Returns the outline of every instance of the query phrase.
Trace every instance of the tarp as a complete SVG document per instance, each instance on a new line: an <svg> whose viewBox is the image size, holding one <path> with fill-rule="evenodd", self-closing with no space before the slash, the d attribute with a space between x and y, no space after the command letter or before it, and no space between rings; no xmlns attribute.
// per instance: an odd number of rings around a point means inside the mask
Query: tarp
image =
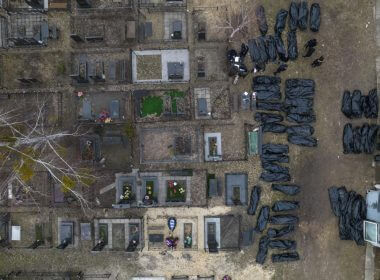
<svg viewBox="0 0 380 280"><path fill-rule="evenodd" d="M304 115L302 114L288 113L286 117L287 121L291 122L300 123L300 124L305 123L311 123L316 121L316 116L313 114L308 114Z"/></svg>
<svg viewBox="0 0 380 280"><path fill-rule="evenodd" d="M257 110L274 111L283 111L283 103L279 102L257 102L256 105Z"/></svg>
<svg viewBox="0 0 380 280"><path fill-rule="evenodd" d="M289 8L289 27L290 31L295 31L297 30L298 22L298 14L299 6L297 2L292 1Z"/></svg>
<svg viewBox="0 0 380 280"><path fill-rule="evenodd" d="M343 186L339 188L335 187L329 188L328 193L329 193L330 203L334 215L339 217L339 233L340 239L345 240L354 240L357 245L364 245L363 230L363 221L366 217L366 204L364 198L360 195L353 191L347 192L346 188Z"/></svg>
<svg viewBox="0 0 380 280"><path fill-rule="evenodd" d="M268 76L262 75L260 76L255 76L253 79L253 83L254 85L265 84L279 84L281 82L281 78L273 76Z"/></svg>
<svg viewBox="0 0 380 280"><path fill-rule="evenodd" d="M262 236L260 239L259 243L259 247L258 252L256 256L256 263L263 264L264 264L268 252L268 248L269 238L266 236Z"/></svg>
<svg viewBox="0 0 380 280"><path fill-rule="evenodd" d="M360 90L354 90L352 94L352 109L351 116L355 118L361 118L362 116L363 111L362 108L362 94Z"/></svg>
<svg viewBox="0 0 380 280"><path fill-rule="evenodd" d="M266 18L265 11L264 7L261 4L256 10L256 14L257 22L259 27L259 31L260 31L262 35L266 35L268 30L268 27Z"/></svg>
<svg viewBox="0 0 380 280"><path fill-rule="evenodd" d="M268 247L271 249L291 250L295 250L297 245L296 241L292 240L283 240L277 239L275 240L270 240L268 243Z"/></svg>
<svg viewBox="0 0 380 280"><path fill-rule="evenodd" d="M376 143L376 138L378 131L379 126L375 125L369 125L368 123L364 123L361 127L357 127L353 128L351 124L347 123L344 127L343 132L343 151L345 154L352 153L364 153L371 154L374 152Z"/></svg>
<svg viewBox="0 0 380 280"><path fill-rule="evenodd" d="M287 129L287 127L285 125L277 123L267 123L263 125L262 131L264 132L281 133L285 133Z"/></svg>
<svg viewBox="0 0 380 280"><path fill-rule="evenodd" d="M298 185L288 184L272 184L271 188L275 191L279 191L287 195L291 195L292 196L296 195L300 192L300 188Z"/></svg>
<svg viewBox="0 0 380 280"><path fill-rule="evenodd" d="M294 135L305 136L309 136L313 135L314 131L314 129L311 125L305 124L303 125L299 125L291 126L287 127L287 131L288 135Z"/></svg>
<svg viewBox="0 0 380 280"><path fill-rule="evenodd" d="M268 56L269 61L273 62L277 59L277 55L276 44L274 37L271 35L270 35L266 37L266 39L267 45L266 43L267 48L266 48Z"/></svg>
<svg viewBox="0 0 380 280"><path fill-rule="evenodd" d="M256 40L258 49L260 53L260 62L266 63L267 61L268 63L268 56L266 48L266 38L263 36L259 36Z"/></svg>
<svg viewBox="0 0 380 280"><path fill-rule="evenodd" d="M284 167L274 163L264 161L263 163L262 161L262 168L266 170L267 171L277 173L289 173L289 169L288 167Z"/></svg>
<svg viewBox="0 0 380 280"><path fill-rule="evenodd" d="M321 12L320 7L318 3L314 3L311 5L310 12L310 30L313 32L318 32L320 27L321 19Z"/></svg>
<svg viewBox="0 0 380 280"><path fill-rule="evenodd" d="M294 224L298 223L299 220L297 216L284 214L285 215L276 215L272 216L269 218L269 222L272 224L276 224L280 225L285 224Z"/></svg>
<svg viewBox="0 0 380 280"><path fill-rule="evenodd" d="M289 162L289 157L288 155L280 154L262 154L260 157L261 161L264 162L264 161L269 162L290 163Z"/></svg>
<svg viewBox="0 0 380 280"><path fill-rule="evenodd" d="M272 254L272 261L273 263L282 262L298 261L299 259L299 254L296 252L291 252L287 253L277 254Z"/></svg>
<svg viewBox="0 0 380 280"><path fill-rule="evenodd" d="M299 202L297 201L288 201L280 200L282 201L277 201L273 204L272 209L272 211L276 212L287 211L294 210L299 208Z"/></svg>
<svg viewBox="0 0 380 280"><path fill-rule="evenodd" d="M286 62L288 61L288 59L284 43L281 36L281 33L279 33L274 35L275 45L278 56L281 61Z"/></svg>
<svg viewBox="0 0 380 280"><path fill-rule="evenodd" d="M267 182L287 182L291 180L289 173L276 173L270 172L264 171L266 172L262 172L260 176L260 180Z"/></svg>
<svg viewBox="0 0 380 280"><path fill-rule="evenodd" d="M313 106L313 101L312 99L304 98L285 98L284 105L286 108L289 107L303 107L312 108Z"/></svg>
<svg viewBox="0 0 380 280"><path fill-rule="evenodd" d="M262 206L259 213L257 220L256 227L255 226L255 231L259 232L263 232L265 229L269 219L269 216L270 210L269 206Z"/></svg>
<svg viewBox="0 0 380 280"><path fill-rule="evenodd" d="M352 116L352 100L351 93L348 91L344 91L343 97L342 99L342 103L341 110L344 115L349 118L353 117Z"/></svg>
<svg viewBox="0 0 380 280"><path fill-rule="evenodd" d="M282 227L279 229L272 228L268 228L267 234L269 238L277 238L282 237L289 234L293 232L295 228L294 225L288 225L283 227Z"/></svg>
<svg viewBox="0 0 380 280"><path fill-rule="evenodd" d="M310 136L292 135L288 135L288 141L293 144L306 147L316 147L317 145L317 141L314 137Z"/></svg>
<svg viewBox="0 0 380 280"><path fill-rule="evenodd" d="M306 30L308 26L308 6L306 1L302 1L299 6L298 16L298 26L300 30Z"/></svg>
<svg viewBox="0 0 380 280"><path fill-rule="evenodd" d="M263 154L285 154L289 153L289 146L284 144L280 144L268 143L267 144L263 144L262 149Z"/></svg>
<svg viewBox="0 0 380 280"><path fill-rule="evenodd" d="M277 13L276 17L276 21L274 30L276 34L278 33L282 33L284 31L286 23L286 21L288 13L286 10L282 9Z"/></svg>
<svg viewBox="0 0 380 280"><path fill-rule="evenodd" d="M289 32L287 37L288 41L288 58L291 60L296 60L298 57L298 53L297 40L296 31L291 31Z"/></svg>
<svg viewBox="0 0 380 280"><path fill-rule="evenodd" d="M378 103L377 89L372 89L369 93L364 99L364 102L362 103L364 114L366 118L377 118L378 116Z"/></svg>
<svg viewBox="0 0 380 280"><path fill-rule="evenodd" d="M247 214L250 215L255 215L258 206L259 200L260 202L261 191L261 187L259 186L254 186L251 192L249 205L247 210Z"/></svg>
<svg viewBox="0 0 380 280"><path fill-rule="evenodd" d="M282 116L279 114L272 113L256 112L255 115L255 121L263 123L270 123L281 122L284 120L283 116Z"/></svg>

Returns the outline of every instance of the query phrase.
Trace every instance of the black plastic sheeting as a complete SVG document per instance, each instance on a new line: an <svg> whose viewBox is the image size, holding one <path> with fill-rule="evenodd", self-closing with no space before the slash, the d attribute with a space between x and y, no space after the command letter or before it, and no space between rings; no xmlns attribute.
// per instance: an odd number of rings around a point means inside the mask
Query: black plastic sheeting
<svg viewBox="0 0 380 280"><path fill-rule="evenodd" d="M291 99L306 98L314 98L315 84L313 80L305 79L287 79L285 85L285 93L286 97Z"/></svg>
<svg viewBox="0 0 380 280"><path fill-rule="evenodd" d="M297 245L296 241L292 240L283 240L278 239L274 240L270 240L268 243L268 248L273 249L290 250L295 250L297 246Z"/></svg>
<svg viewBox="0 0 380 280"><path fill-rule="evenodd" d="M281 78L273 76L268 76L262 75L260 76L256 76L253 78L253 82L255 85L264 84L279 84L281 82Z"/></svg>
<svg viewBox="0 0 380 280"><path fill-rule="evenodd" d="M250 39L248 42L249 51L251 58L252 62L257 63L262 63L261 58L260 50L259 49L257 45L256 39Z"/></svg>
<svg viewBox="0 0 380 280"><path fill-rule="evenodd" d="M289 146L284 144L278 144L268 143L262 145L262 153L265 154L288 154L289 152Z"/></svg>
<svg viewBox="0 0 380 280"><path fill-rule="evenodd" d="M299 259L299 254L296 252L287 252L289 253L273 254L272 254L271 258L273 263L283 262L298 261Z"/></svg>
<svg viewBox="0 0 380 280"><path fill-rule="evenodd" d="M262 172L260 176L260 180L267 182L287 182L291 180L290 174L288 173L276 173L270 172L264 171L266 172Z"/></svg>
<svg viewBox="0 0 380 280"><path fill-rule="evenodd" d="M256 112L254 117L255 121L263 123L272 123L281 122L285 119L280 114L268 113L260 112ZM290 128L286 129L289 130L289 129Z"/></svg>
<svg viewBox="0 0 380 280"><path fill-rule="evenodd" d="M288 42L288 58L291 60L295 60L298 58L298 54L297 39L296 31L290 31L287 36Z"/></svg>
<svg viewBox="0 0 380 280"><path fill-rule="evenodd" d="M256 96L256 99L260 101L277 101L281 99L280 80L278 79L273 79L272 77L268 76L258 76L253 79L253 85L252 87L255 92ZM257 78L262 77L261 80Z"/></svg>
<svg viewBox="0 0 380 280"><path fill-rule="evenodd" d="M289 173L289 169L288 167L284 167L274 163L268 162L262 162L262 168L267 171L275 173Z"/></svg>
<svg viewBox="0 0 380 280"><path fill-rule="evenodd" d="M266 37L266 48L268 56L268 60L272 62L273 62L277 59L277 55L276 44L274 37L271 35L270 35Z"/></svg>
<svg viewBox="0 0 380 280"><path fill-rule="evenodd" d="M350 92L348 91L344 91L343 95L342 102L341 110L344 115L349 118L353 117L352 116L352 97Z"/></svg>
<svg viewBox="0 0 380 280"><path fill-rule="evenodd" d="M286 51L285 46L280 33L274 35L275 45L278 57L281 61L286 62L288 61L288 59Z"/></svg>
<svg viewBox="0 0 380 280"><path fill-rule="evenodd" d="M257 88L262 90L259 90L255 89L256 95L256 99L259 101L277 101L281 99L281 93L279 89L278 90L272 86L269 86L265 88L265 86L261 85L263 86L258 86ZM276 106L276 111L278 111L277 108Z"/></svg>
<svg viewBox="0 0 380 280"><path fill-rule="evenodd" d="M266 38L263 36L259 36L256 40L258 49L259 49L261 60L261 62L266 63L267 63L269 59L266 47Z"/></svg>
<svg viewBox="0 0 380 280"><path fill-rule="evenodd" d="M300 30L306 30L308 26L308 15L309 11L308 10L308 6L306 1L302 1L299 5L298 16L298 26Z"/></svg>
<svg viewBox="0 0 380 280"><path fill-rule="evenodd" d="M298 185L290 184L272 184L272 186L271 187L273 191L278 191L283 193L287 195L293 196L298 194L300 192L300 188Z"/></svg>
<svg viewBox="0 0 380 280"><path fill-rule="evenodd" d="M377 118L378 116L378 109L379 103L377 93L377 89L372 89L366 97L365 95L362 105L365 117L368 118Z"/></svg>
<svg viewBox="0 0 380 280"><path fill-rule="evenodd" d="M335 216L339 217L339 235L341 240L354 240L357 245L364 245L363 230L363 221L366 217L366 204L364 198L359 194L353 191L347 192L346 188L343 186L338 188L336 187L332 187L328 189L329 194L330 202L332 210Z"/></svg>
<svg viewBox="0 0 380 280"><path fill-rule="evenodd" d="M247 210L247 214L250 215L255 215L261 195L261 187L259 186L254 186L251 192L249 205Z"/></svg>
<svg viewBox="0 0 380 280"><path fill-rule="evenodd" d="M290 113L289 115L288 113L286 117L287 121L292 122L298 123L300 124L311 123L316 121L316 117L313 113L312 115L308 114L304 115L300 114Z"/></svg>
<svg viewBox="0 0 380 280"><path fill-rule="evenodd" d="M256 256L256 263L263 264L264 264L268 252L268 248L269 238L266 236L262 236L260 239L259 243L259 247L258 252Z"/></svg>
<svg viewBox="0 0 380 280"><path fill-rule="evenodd" d="M288 12L286 10L282 9L277 13L276 17L276 21L275 25L274 30L276 34L281 33L284 31L286 25L286 21L288 14Z"/></svg>
<svg viewBox="0 0 380 280"><path fill-rule="evenodd" d="M256 105L257 110L274 111L283 111L283 103L279 102L257 102Z"/></svg>
<svg viewBox="0 0 380 280"><path fill-rule="evenodd" d="M265 11L264 7L261 4L256 10L257 23L259 27L259 30L262 35L266 35L268 30L268 26L266 18Z"/></svg>
<svg viewBox="0 0 380 280"><path fill-rule="evenodd" d="M296 98L298 99L290 98L286 98L284 102L284 105L285 109L291 107L301 107L312 108L313 106L313 101L312 99L302 98Z"/></svg>
<svg viewBox="0 0 380 280"><path fill-rule="evenodd" d="M298 223L299 220L297 216L292 215L288 215L286 214L284 215L276 215L272 216L269 218L269 222L272 224L276 224L280 225L287 224L294 224Z"/></svg>
<svg viewBox="0 0 380 280"><path fill-rule="evenodd" d="M316 147L317 145L317 141L314 137L310 136L292 135L288 135L288 141L293 144L306 147Z"/></svg>
<svg viewBox="0 0 380 280"><path fill-rule="evenodd" d="M285 125L277 123L267 123L263 125L262 130L264 132L281 133L285 133L287 131L287 127Z"/></svg>
<svg viewBox="0 0 380 280"><path fill-rule="evenodd" d="M292 1L289 8L289 27L290 31L295 31L297 30L298 22L298 14L299 6L297 2Z"/></svg>
<svg viewBox="0 0 380 280"><path fill-rule="evenodd" d="M261 208L258 216L256 225L255 230L257 232L263 232L265 229L267 225L269 219L270 207L268 206L262 206Z"/></svg>
<svg viewBox="0 0 380 280"><path fill-rule="evenodd" d="M318 32L320 27L321 19L321 13L320 6L318 3L314 3L311 5L310 12L310 30L313 32Z"/></svg>
<svg viewBox="0 0 380 280"><path fill-rule="evenodd" d="M305 124L303 125L299 125L291 126L287 127L287 134L290 135L308 136L310 136L314 134L314 129L311 125Z"/></svg>
<svg viewBox="0 0 380 280"><path fill-rule="evenodd" d="M280 154L262 154L260 157L261 161L264 162L274 162L285 163L289 163L289 157L288 155Z"/></svg>
<svg viewBox="0 0 380 280"><path fill-rule="evenodd" d="M272 211L277 212L286 211L295 210L299 208L299 202L297 201L277 201L273 204L272 209Z"/></svg>
<svg viewBox="0 0 380 280"><path fill-rule="evenodd" d="M294 225L288 225L278 229L272 228L268 228L267 234L269 238L279 238L289 234L293 232L295 229Z"/></svg>
<svg viewBox="0 0 380 280"><path fill-rule="evenodd" d="M371 154L375 151L376 139L379 127L376 125L370 125L367 123L363 124L361 127L357 127L353 128L351 124L347 123L344 127L343 134L343 152L346 154L353 153L357 154L362 153Z"/></svg>

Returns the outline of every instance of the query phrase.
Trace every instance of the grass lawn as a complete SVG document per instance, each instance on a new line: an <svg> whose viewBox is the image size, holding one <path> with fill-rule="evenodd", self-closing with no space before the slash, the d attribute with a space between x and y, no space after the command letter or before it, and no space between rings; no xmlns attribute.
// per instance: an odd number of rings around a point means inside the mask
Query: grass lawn
<svg viewBox="0 0 380 280"><path fill-rule="evenodd" d="M159 116L162 114L163 108L163 101L161 97L155 96L146 96L148 97L144 97L142 101L141 113L141 117L152 116L152 115Z"/></svg>

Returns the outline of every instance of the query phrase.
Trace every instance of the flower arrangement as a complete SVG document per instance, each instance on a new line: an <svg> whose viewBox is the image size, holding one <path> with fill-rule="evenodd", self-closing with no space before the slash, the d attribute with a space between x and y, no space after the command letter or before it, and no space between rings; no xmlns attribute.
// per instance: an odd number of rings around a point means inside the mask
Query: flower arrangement
<svg viewBox="0 0 380 280"><path fill-rule="evenodd" d="M177 202L178 201L183 201L183 203L186 199L186 189L184 186L184 185L177 181L171 181L173 180L169 181L168 180L167 199L169 201L173 201Z"/></svg>
<svg viewBox="0 0 380 280"><path fill-rule="evenodd" d="M168 247L173 250L174 249L176 249L179 239L178 237L174 237L171 235L165 239L165 242Z"/></svg>
<svg viewBox="0 0 380 280"><path fill-rule="evenodd" d="M128 202L134 199L134 196L132 190L132 186L128 184L124 184L126 185L123 185L123 191L121 195L120 196L120 201Z"/></svg>
<svg viewBox="0 0 380 280"><path fill-rule="evenodd" d="M83 93L85 92L79 91L77 93L77 97L81 99L83 99L85 94Z"/></svg>

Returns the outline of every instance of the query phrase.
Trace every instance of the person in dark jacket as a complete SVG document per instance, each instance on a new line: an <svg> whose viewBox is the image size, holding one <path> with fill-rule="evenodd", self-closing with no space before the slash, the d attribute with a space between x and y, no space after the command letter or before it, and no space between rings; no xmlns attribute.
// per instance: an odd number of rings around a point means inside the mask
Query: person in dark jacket
<svg viewBox="0 0 380 280"><path fill-rule="evenodd" d="M281 64L273 74L276 75L286 70L288 66L287 64Z"/></svg>
<svg viewBox="0 0 380 280"><path fill-rule="evenodd" d="M324 60L324 58L322 55L321 57L313 61L311 65L313 68L321 66Z"/></svg>
<svg viewBox="0 0 380 280"><path fill-rule="evenodd" d="M306 54L302 57L311 57L314 52L315 52L315 48L314 47L310 47L309 49L308 47Z"/></svg>
<svg viewBox="0 0 380 280"><path fill-rule="evenodd" d="M312 39L308 41L307 41L305 45L304 46L305 49L312 48L316 47L317 45L317 41L316 39Z"/></svg>

